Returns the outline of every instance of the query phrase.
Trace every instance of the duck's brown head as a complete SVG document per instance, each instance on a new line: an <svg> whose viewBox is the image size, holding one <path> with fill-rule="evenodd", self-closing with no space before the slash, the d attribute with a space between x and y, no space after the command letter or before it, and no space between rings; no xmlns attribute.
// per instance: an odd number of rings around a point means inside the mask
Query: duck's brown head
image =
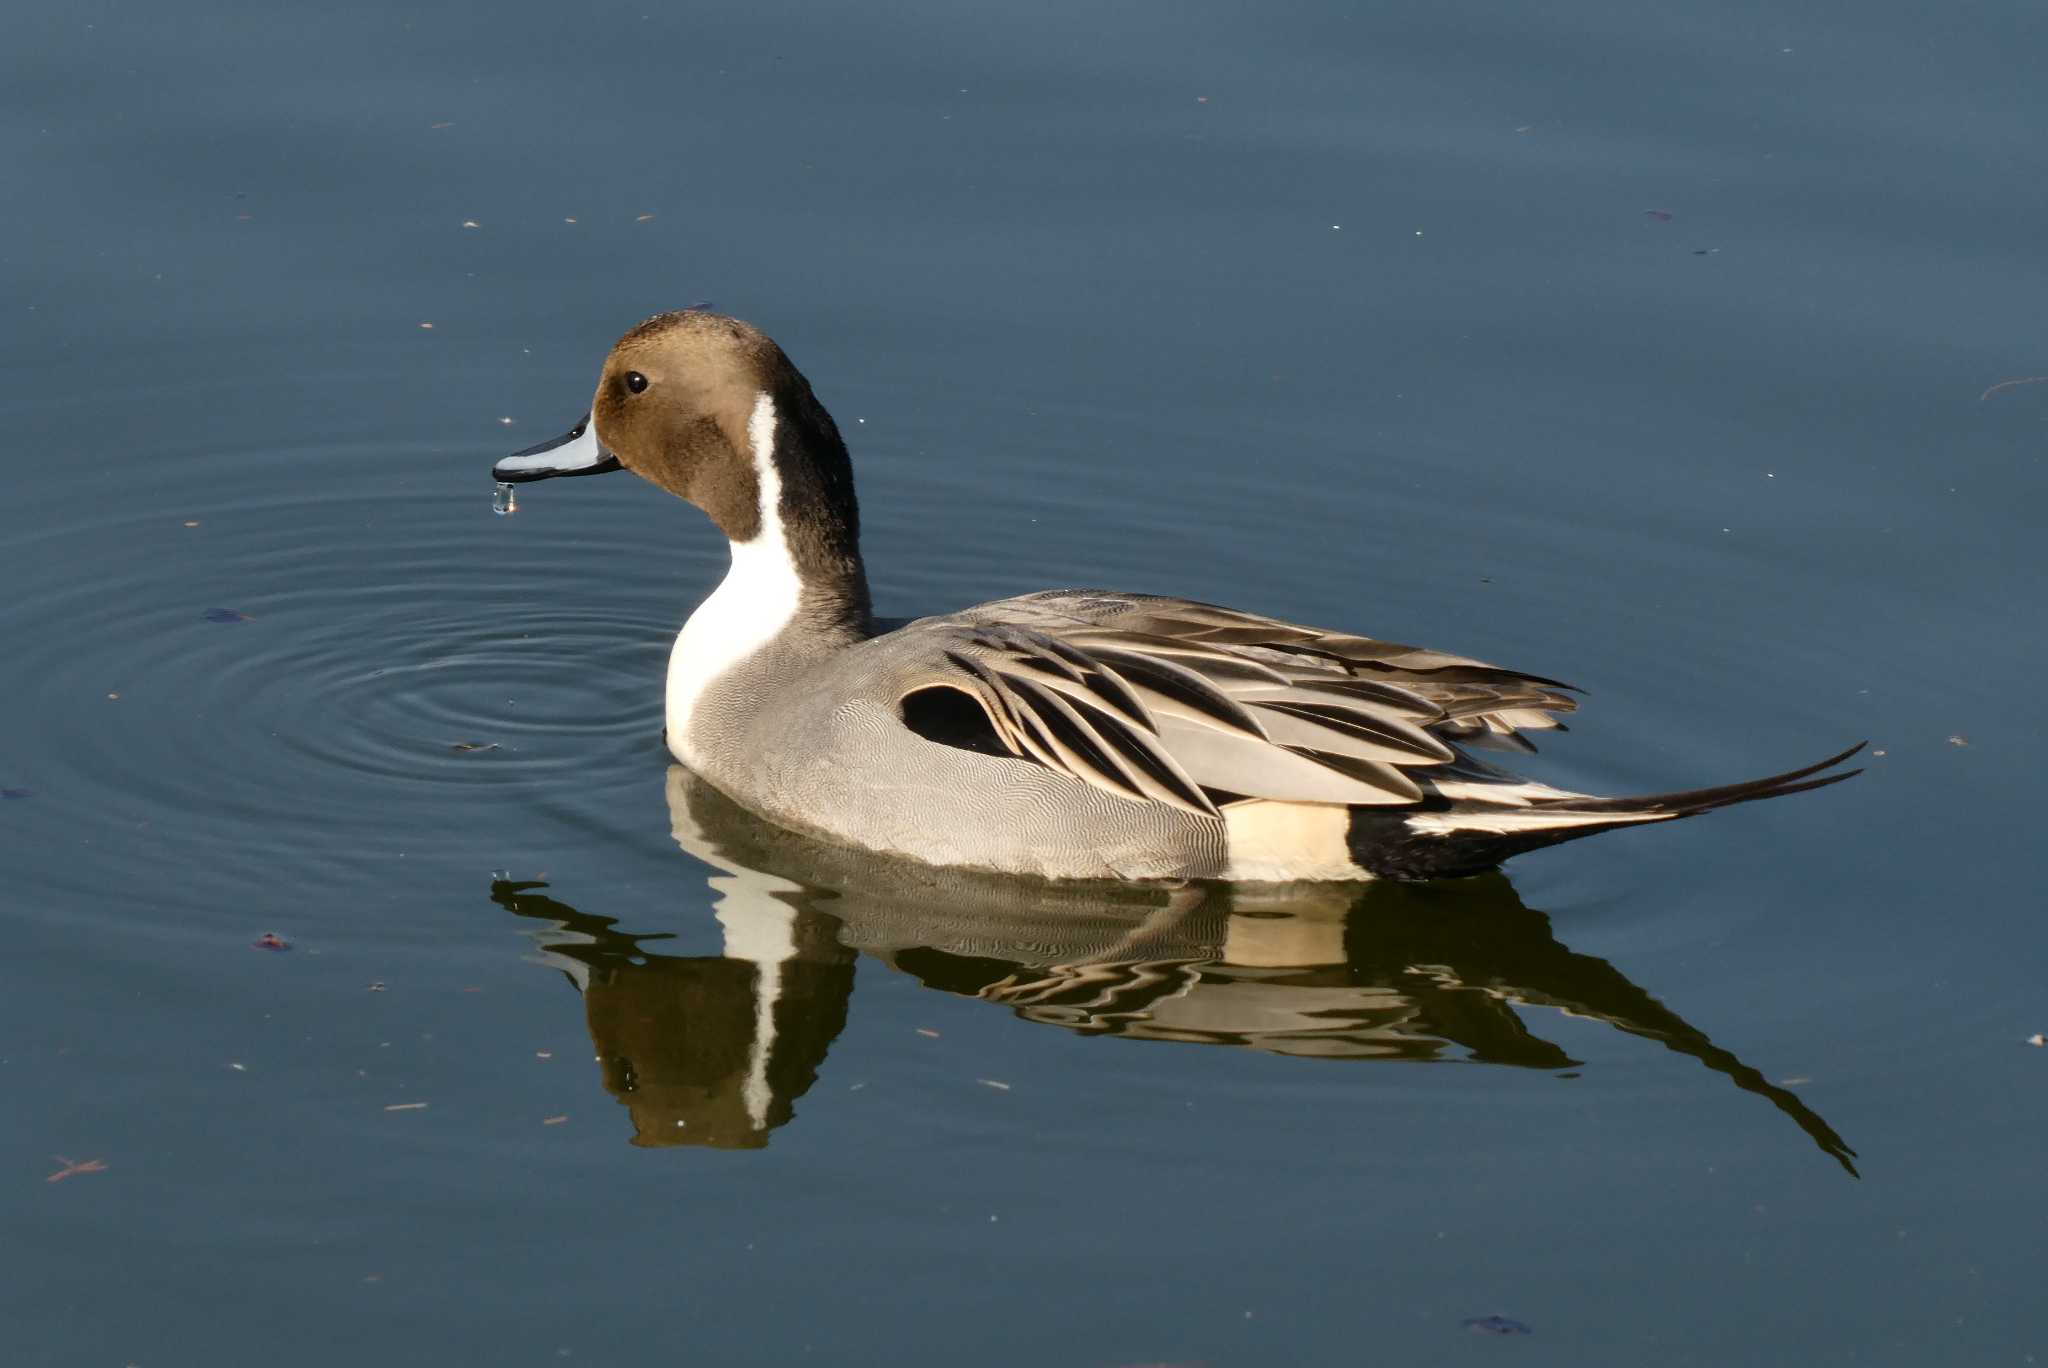
<svg viewBox="0 0 2048 1368"><path fill-rule="evenodd" d="M605 361L589 413L568 434L499 460L493 470L498 481L517 482L626 469L700 507L733 542L749 542L760 528L760 490L755 448L764 435L750 430L763 395L778 396L799 385L807 401L808 389L775 342L747 323L717 314L687 310L657 315L629 331L613 346Z"/></svg>

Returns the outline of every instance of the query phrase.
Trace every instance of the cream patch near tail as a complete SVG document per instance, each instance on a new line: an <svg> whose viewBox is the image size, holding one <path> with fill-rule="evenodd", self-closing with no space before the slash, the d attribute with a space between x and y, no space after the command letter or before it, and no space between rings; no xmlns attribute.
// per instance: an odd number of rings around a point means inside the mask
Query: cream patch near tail
<svg viewBox="0 0 2048 1368"><path fill-rule="evenodd" d="M1352 811L1343 805L1251 800L1225 806L1222 811L1227 831L1228 866L1226 877L1234 880L1280 882L1303 880L1362 880L1374 877L1352 859L1348 840Z"/></svg>

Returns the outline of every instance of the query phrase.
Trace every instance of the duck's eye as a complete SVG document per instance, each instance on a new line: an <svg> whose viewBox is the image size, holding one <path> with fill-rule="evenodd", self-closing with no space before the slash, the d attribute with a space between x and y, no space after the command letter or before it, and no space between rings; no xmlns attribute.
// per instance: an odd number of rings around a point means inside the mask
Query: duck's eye
<svg viewBox="0 0 2048 1368"><path fill-rule="evenodd" d="M648 383L647 377L636 371L626 373L625 382L630 392L638 394L646 390Z"/></svg>

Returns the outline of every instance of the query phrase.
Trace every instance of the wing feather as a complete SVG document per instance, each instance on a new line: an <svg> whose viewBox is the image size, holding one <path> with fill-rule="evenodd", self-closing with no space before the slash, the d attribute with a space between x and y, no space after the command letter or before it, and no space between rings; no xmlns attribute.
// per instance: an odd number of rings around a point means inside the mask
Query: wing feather
<svg viewBox="0 0 2048 1368"><path fill-rule="evenodd" d="M1055 692L1023 677L1013 677L1008 683L1026 705L1021 718L1045 746L1059 756L1062 768L1097 785L1142 802L1149 797L1114 749L1078 712Z"/></svg>
<svg viewBox="0 0 2048 1368"><path fill-rule="evenodd" d="M1096 647L1090 654L1115 670L1140 692L1155 716L1168 713L1187 720L1243 733L1256 740L1266 739L1263 729L1251 713L1201 674L1185 665L1120 648Z"/></svg>
<svg viewBox="0 0 2048 1368"><path fill-rule="evenodd" d="M1026 720L1041 727L1051 746L1072 754L1069 771L1094 783L1140 800L1160 801L1200 815L1218 816L1216 806L1169 755L1161 751L1113 714L1082 701L1079 707L1060 693L1035 682L1017 679L1011 685L1033 707ZM1095 716L1083 716L1083 708Z"/></svg>
<svg viewBox="0 0 2048 1368"><path fill-rule="evenodd" d="M1401 717L1414 722L1441 723L1449 716L1443 707L1411 689L1372 681L1339 678L1335 679L1299 679L1287 685L1233 690L1233 696L1246 703L1285 703L1320 704L1351 702L1369 704L1374 711Z"/></svg>
<svg viewBox="0 0 2048 1368"><path fill-rule="evenodd" d="M1382 805L1414 803L1423 796L1419 787L1392 766L1374 768L1368 760L1340 770L1295 750L1167 716L1161 718L1163 743L1203 786L1244 797L1351 805Z"/></svg>
<svg viewBox="0 0 2048 1368"><path fill-rule="evenodd" d="M1240 799L1383 806L1420 803L1438 776L1452 780L1473 763L1456 747L1495 741L1527 746L1519 732L1557 727L1556 714L1575 710L1566 685L1466 658L1350 634L1333 633L1201 603L1081 591L1057 591L984 606L953 618L926 620L946 637L942 656L952 670L945 681L979 700L998 741L1014 755L1061 771L1131 801L1156 802L1214 818L1220 801Z"/></svg>
<svg viewBox="0 0 2048 1368"><path fill-rule="evenodd" d="M1085 674L1045 666L1037 656L1019 656L1005 660L1003 668L1011 674L1029 678L1071 698L1081 700L1116 713L1129 725L1156 734L1157 726L1148 708L1126 682L1100 664Z"/></svg>
<svg viewBox="0 0 2048 1368"><path fill-rule="evenodd" d="M1015 754L1024 755L1029 748L1019 717L1021 704L1007 684L995 673L970 654L946 650L943 655L952 665L970 675L984 687L973 695L982 705L1003 744ZM1032 756L1042 763L1053 763L1047 757L1034 751Z"/></svg>
<svg viewBox="0 0 2048 1368"><path fill-rule="evenodd" d="M1365 709L1326 705L1273 702L1256 705L1270 737L1279 743L1400 764L1440 764L1452 761L1456 753L1444 742L1401 718L1373 713Z"/></svg>
<svg viewBox="0 0 2048 1368"><path fill-rule="evenodd" d="M1117 631L1082 631L1069 634L1067 640L1076 647L1085 650L1104 648L1137 651L1149 657L1164 659L1199 669L1219 680L1283 685L1289 682L1290 676L1239 651L1222 649L1188 641L1146 634Z"/></svg>

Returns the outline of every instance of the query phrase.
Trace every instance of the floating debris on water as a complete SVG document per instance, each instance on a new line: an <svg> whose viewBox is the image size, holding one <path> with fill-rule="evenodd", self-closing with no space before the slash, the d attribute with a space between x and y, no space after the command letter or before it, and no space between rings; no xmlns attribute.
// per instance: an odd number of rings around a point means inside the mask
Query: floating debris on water
<svg viewBox="0 0 2048 1368"><path fill-rule="evenodd" d="M1980 402L1989 398L1992 394L2009 387L2034 385L2048 383L2048 376L2033 376L2006 380L1991 385L1980 394Z"/></svg>
<svg viewBox="0 0 2048 1368"><path fill-rule="evenodd" d="M2025 1040L2028 1045L2036 1047L2048 1047L2048 1034L2037 1032Z"/></svg>
<svg viewBox="0 0 2048 1368"><path fill-rule="evenodd" d="M291 948L290 943L275 933L266 932L252 943L252 948L256 948L271 951L286 951Z"/></svg>
<svg viewBox="0 0 2048 1368"><path fill-rule="evenodd" d="M253 620L250 616L233 609L223 608L213 608L205 611L202 615L205 621L218 624L238 624Z"/></svg>
<svg viewBox="0 0 2048 1368"><path fill-rule="evenodd" d="M500 748L500 743L484 743L472 741L458 741L450 744L450 750L459 753L466 753L496 750Z"/></svg>
<svg viewBox="0 0 2048 1368"><path fill-rule="evenodd" d="M1657 222L1671 222L1674 216L1670 211L1654 210L1646 210L1645 217Z"/></svg>
<svg viewBox="0 0 2048 1368"><path fill-rule="evenodd" d="M974 1080L983 1086L993 1089L1007 1092L1011 1090L1011 1084L999 1080L987 1078L979 1078Z"/></svg>
<svg viewBox="0 0 2048 1368"><path fill-rule="evenodd" d="M495 484L493 493L492 510L497 516L507 516L517 511L516 493L514 484L501 481Z"/></svg>
<svg viewBox="0 0 2048 1368"><path fill-rule="evenodd" d="M19 799L26 799L33 796L34 790L26 788L14 787L0 788L0 799L14 800Z"/></svg>
<svg viewBox="0 0 2048 1368"><path fill-rule="evenodd" d="M1528 1325L1508 1317L1491 1315L1483 1317L1466 1319L1461 1322L1462 1327L1473 1333L1497 1335L1524 1335L1534 1333Z"/></svg>
<svg viewBox="0 0 2048 1368"><path fill-rule="evenodd" d="M1968 738L1960 734L1947 736L1947 741L1951 746L1960 747L1966 747L1970 745Z"/></svg>
<svg viewBox="0 0 2048 1368"><path fill-rule="evenodd" d="M411 1102L399 1104L388 1104L383 1109L387 1112L412 1111L426 1109L429 1104L425 1102Z"/></svg>
<svg viewBox="0 0 2048 1368"><path fill-rule="evenodd" d="M82 1161L75 1161L60 1155L53 1158L63 1166L59 1171L49 1174L45 1182L54 1183L77 1175L104 1172L108 1166L103 1160L93 1159Z"/></svg>

